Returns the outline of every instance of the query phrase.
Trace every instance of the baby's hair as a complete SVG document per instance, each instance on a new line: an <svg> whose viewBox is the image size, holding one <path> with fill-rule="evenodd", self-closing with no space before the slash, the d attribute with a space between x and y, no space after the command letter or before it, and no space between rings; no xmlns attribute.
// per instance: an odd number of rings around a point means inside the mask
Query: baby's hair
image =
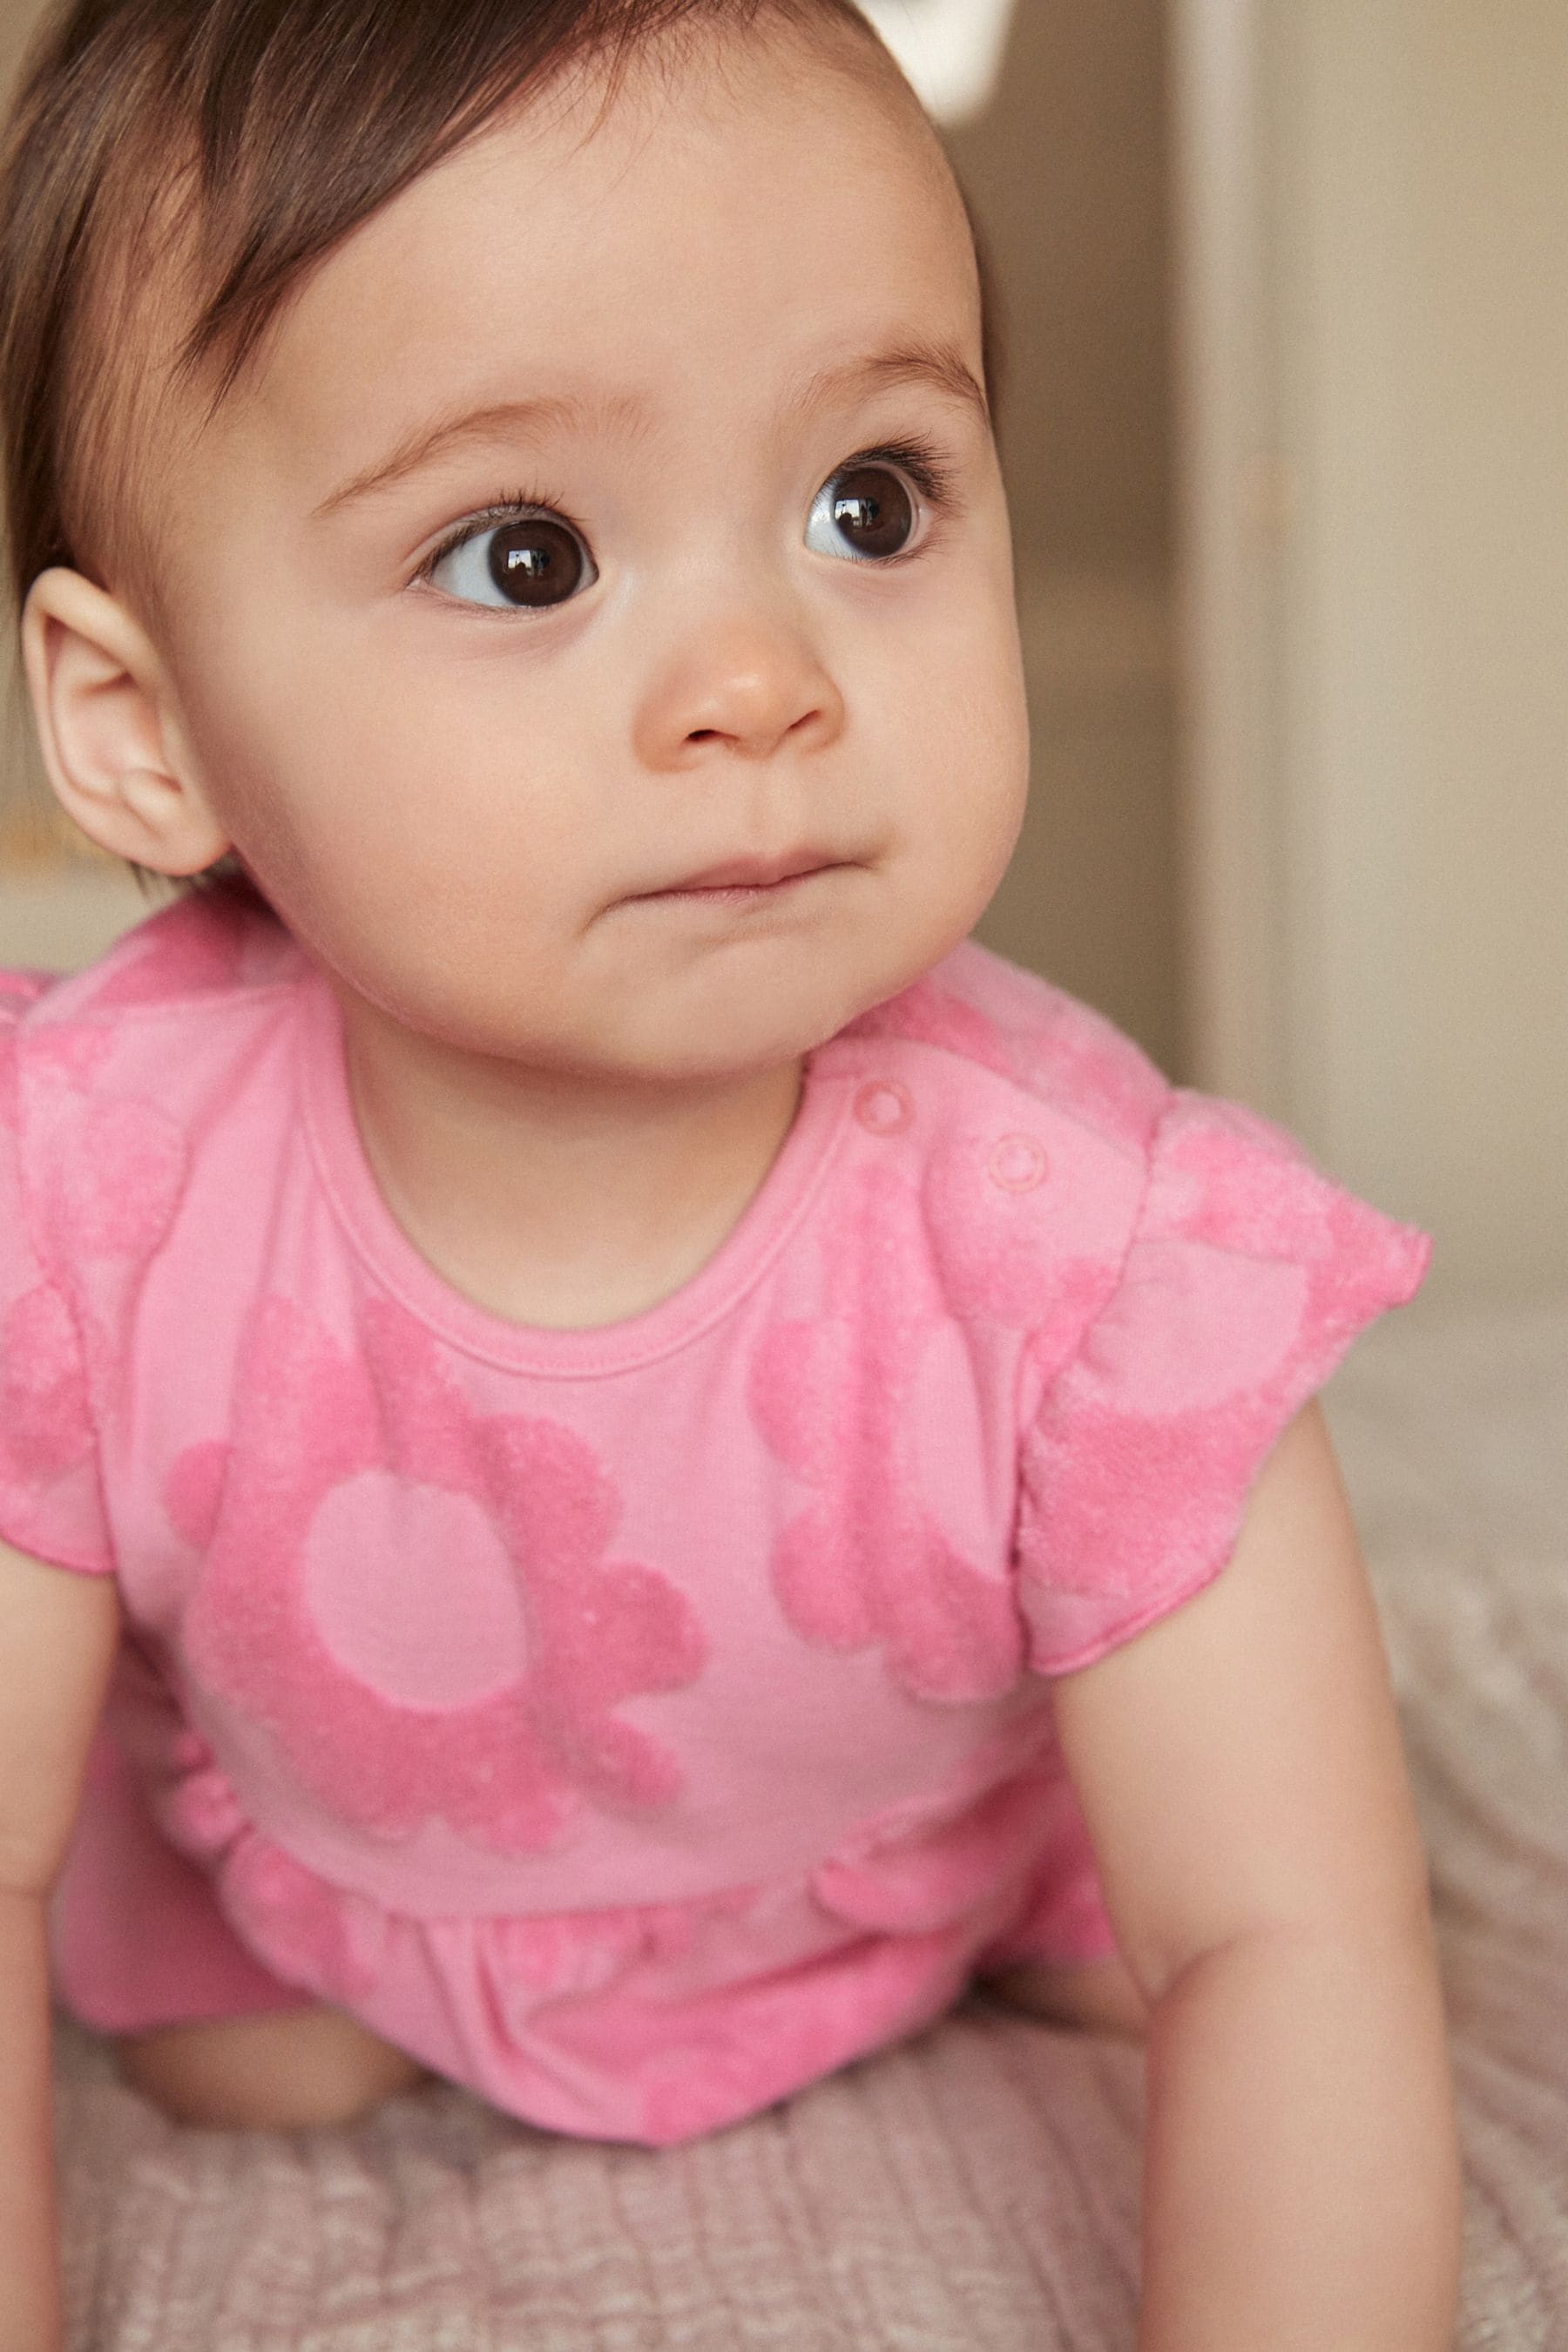
<svg viewBox="0 0 1568 2352"><path fill-rule="evenodd" d="M891 82L898 72L852 0L66 0L44 21L26 60L0 162L0 392L10 584L18 614L35 579L57 563L139 597L144 620L158 615L154 451L179 394L205 378L210 418L242 378L292 289L362 222L501 112L582 68L600 69L607 108L633 59L682 29L741 30L769 17L823 33Z"/></svg>

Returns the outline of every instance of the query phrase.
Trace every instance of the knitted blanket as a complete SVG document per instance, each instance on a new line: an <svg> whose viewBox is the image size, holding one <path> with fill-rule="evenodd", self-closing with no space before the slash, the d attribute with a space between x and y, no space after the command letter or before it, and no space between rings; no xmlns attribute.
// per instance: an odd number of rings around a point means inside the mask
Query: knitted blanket
<svg viewBox="0 0 1568 2352"><path fill-rule="evenodd" d="M1135 2315L1142 2059L1134 2046L1029 2021L974 1997L938 2025L733 2129L668 2152L564 2139L507 2121L454 2089L421 2090L354 2129L270 2135L178 2130L117 2083L107 2052L68 2029L59 2038L59 2121L71 2352L1131 2352ZM1432 1870L1463 2128L1468 2204L1461 2352L1568 2347L1568 1303L1512 1310L1410 1309L1371 1334L1328 1400L1373 1575Z"/></svg>

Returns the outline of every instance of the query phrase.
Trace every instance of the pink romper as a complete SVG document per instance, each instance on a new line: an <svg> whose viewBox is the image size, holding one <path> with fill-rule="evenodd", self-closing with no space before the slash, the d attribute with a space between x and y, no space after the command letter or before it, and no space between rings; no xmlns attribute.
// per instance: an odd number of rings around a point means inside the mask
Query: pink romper
<svg viewBox="0 0 1568 2352"><path fill-rule="evenodd" d="M1083 1826L1053 1738L1051 1683L1152 1624L1223 1569L1263 1456L1363 1324L1417 1287L1427 1244L1316 1174L1286 1137L1246 1112L1168 1086L1134 1046L1086 1008L973 944L812 1055L801 1112L759 1192L717 1255L674 1297L609 1328L544 1331L507 1322L457 1295L416 1252L384 1206L358 1143L331 992L279 926L230 900L190 898L148 920L81 976L0 975L0 1537L63 1569L118 1576L126 1614L123 1657L53 1921L58 1991L80 2019L111 2032L324 2000L521 2118L568 2133L665 2145L726 2125L939 2016L978 1970L1114 1951Z"/></svg>

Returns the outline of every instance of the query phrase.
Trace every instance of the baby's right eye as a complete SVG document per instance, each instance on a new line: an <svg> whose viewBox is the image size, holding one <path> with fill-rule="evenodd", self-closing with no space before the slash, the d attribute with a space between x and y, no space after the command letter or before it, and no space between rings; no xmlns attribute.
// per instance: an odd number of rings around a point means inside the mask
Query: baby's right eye
<svg viewBox="0 0 1568 2352"><path fill-rule="evenodd" d="M539 610L561 604L595 582L598 575L585 544L575 530L558 516L539 512L518 513L514 507L496 519L482 517L464 526L461 533L444 546L430 562L424 576L449 594L492 610Z"/></svg>

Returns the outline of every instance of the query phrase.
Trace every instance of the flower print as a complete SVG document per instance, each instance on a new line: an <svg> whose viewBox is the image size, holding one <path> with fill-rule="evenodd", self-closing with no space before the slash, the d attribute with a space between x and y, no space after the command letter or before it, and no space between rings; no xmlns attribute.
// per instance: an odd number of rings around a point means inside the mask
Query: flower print
<svg viewBox="0 0 1568 2352"><path fill-rule="evenodd" d="M615 1489L592 1449L572 1431L547 1419L475 1413L423 1326L387 1301L367 1305L354 1357L292 1301L272 1297L258 1307L241 1362L236 1412L246 1437L192 1447L174 1464L164 1496L175 1528L206 1558L185 1621L186 1657L196 1679L267 1725L304 1781L339 1817L395 1837L435 1819L499 1853L535 1853L555 1843L584 1804L640 1810L670 1802L684 1779L667 1748L613 1712L622 1700L689 1685L705 1664L706 1643L689 1602L661 1573L604 1557L620 1511Z"/></svg>
<svg viewBox="0 0 1568 2352"><path fill-rule="evenodd" d="M710 2133L757 2114L891 2042L902 2039L945 2014L964 1987L967 1957L963 1929L946 1928L929 1935L853 1937L795 1963L731 1982L713 1994L676 2004L625 1999L605 2017L556 2022L555 2040L619 2075L632 2074L641 2091L641 2137L662 2147Z"/></svg>
<svg viewBox="0 0 1568 2352"><path fill-rule="evenodd" d="M72 1116L70 1105L89 1100L114 1056L114 1040L108 1027L63 1020L45 1023L29 1034L26 1057L35 1098L41 1109L46 1128L62 1116Z"/></svg>
<svg viewBox="0 0 1568 2352"><path fill-rule="evenodd" d="M24 1486L33 1479L51 1480L88 1459L94 1448L94 1432L79 1333L70 1304L60 1289L46 1281L16 1298L0 1321L0 1476Z"/></svg>
<svg viewBox="0 0 1568 2352"><path fill-rule="evenodd" d="M36 1188L40 1230L29 1235L21 1205L20 1177L6 1172L7 1264L0 1270L8 1279L37 1277L10 1299L0 1316L0 1480L21 1490L61 1478L89 1462L94 1444L89 1367L110 1353L63 1270L89 1260L132 1276L159 1249L177 1206L185 1173L185 1150L176 1129L159 1110L132 1097L92 1097L89 1089L100 1043L88 1032L86 1052L73 1050L82 1032L45 1028L32 1041L29 1060L50 1118L60 1123L66 1147L58 1181ZM17 1055L0 1052L0 1121L21 1129Z"/></svg>
<svg viewBox="0 0 1568 2352"><path fill-rule="evenodd" d="M730 1886L675 1902L493 1918L484 1925L484 1964L490 1979L487 1994L496 2011L521 2036L531 2015L542 2001L580 2000L595 1996L647 1964L660 1969L689 1958L695 1948L716 1931L745 1920L755 1906L758 1890L752 1885Z"/></svg>
<svg viewBox="0 0 1568 2352"><path fill-rule="evenodd" d="M940 1047L1005 1076L1012 1068L1004 1041L992 1021L963 997L941 987L928 976L857 1018L843 1034L854 1037L901 1039Z"/></svg>
<svg viewBox="0 0 1568 2352"><path fill-rule="evenodd" d="M918 1416L910 1409L921 1353L942 1312L923 1253L912 1237L921 1212L911 1188L891 1170L872 1170L823 1244L823 1316L777 1322L763 1335L751 1370L748 1401L758 1427L773 1454L816 1493L805 1510L784 1527L774 1547L771 1570L779 1602L794 1629L808 1642L843 1652L883 1643L889 1673L919 1697L957 1703L995 1696L1012 1685L1020 1666L1021 1632L1007 1582L975 1569L932 1523L920 1503Z"/></svg>
<svg viewBox="0 0 1568 2352"><path fill-rule="evenodd" d="M1344 1198L1319 1181L1290 1135L1244 1107L1177 1091L1163 1122L1150 1188L1149 1214L1166 1234L1229 1252L1310 1263L1332 1258L1335 1220L1344 1216Z"/></svg>
<svg viewBox="0 0 1568 2352"><path fill-rule="evenodd" d="M19 1018L42 998L55 982L57 975L39 970L9 968L0 971L0 1013L9 1014L13 1020Z"/></svg>
<svg viewBox="0 0 1568 2352"><path fill-rule="evenodd" d="M132 1098L108 1097L84 1105L71 1157L62 1175L63 1206L75 1253L86 1259L146 1261L158 1250L173 1221L186 1178L187 1146L174 1121L155 1107Z"/></svg>
<svg viewBox="0 0 1568 2352"><path fill-rule="evenodd" d="M847 1036L904 1040L945 1050L963 1060L1009 1079L1036 1099L1090 1123L1100 1135L1142 1153L1168 1095L1165 1082L1139 1048L1093 1009L969 942L962 943L937 971L860 1017L844 1034Z"/></svg>
<svg viewBox="0 0 1568 2352"><path fill-rule="evenodd" d="M1031 1624L1031 1660L1041 1673L1066 1673L1163 1614L1220 1571L1230 1558L1257 1473L1290 1417L1324 1382L1356 1332L1382 1309L1412 1295L1426 1260L1425 1242L1326 1181L1281 1131L1234 1107L1176 1093L1161 1130L1142 1210L1120 1286L1023 1435L1017 1546L1022 1603Z"/></svg>
<svg viewBox="0 0 1568 2352"><path fill-rule="evenodd" d="M307 1987L323 1998L343 2003L363 1999L374 1990L384 1961L389 1926L386 1914L370 1899L330 1884L267 1837L243 1826L225 1853L217 1875L224 1914L247 1948L264 1958L267 1966L286 1982Z"/></svg>
<svg viewBox="0 0 1568 2352"><path fill-rule="evenodd" d="M1071 1347L1114 1283L1124 1243L1128 1198L1142 1174L1082 1126L1048 1111L1035 1111L1026 1125L977 1127L951 1134L929 1159L922 1174L923 1235L948 1308L960 1318L1028 1335L1029 1349L1042 1364L1053 1364Z"/></svg>
<svg viewBox="0 0 1568 2352"><path fill-rule="evenodd" d="M112 959L86 1002L93 1013L201 993L227 992L241 981L248 936L263 920L237 898L205 890L182 898L140 925Z"/></svg>
<svg viewBox="0 0 1568 2352"><path fill-rule="evenodd" d="M963 1983L962 1930L887 1937L841 1934L803 1885L725 1888L679 1903L538 1921L486 1923L480 1957L488 2008L509 2024L520 2045L548 2048L557 2078L586 2074L634 2102L637 2137L662 2147L724 2127L791 2095L881 2042L917 2029L950 2005Z"/></svg>
<svg viewBox="0 0 1568 2352"><path fill-rule="evenodd" d="M51 976L25 971L0 970L0 1127L15 1132L19 1129L20 1115L16 1025L47 992Z"/></svg>

